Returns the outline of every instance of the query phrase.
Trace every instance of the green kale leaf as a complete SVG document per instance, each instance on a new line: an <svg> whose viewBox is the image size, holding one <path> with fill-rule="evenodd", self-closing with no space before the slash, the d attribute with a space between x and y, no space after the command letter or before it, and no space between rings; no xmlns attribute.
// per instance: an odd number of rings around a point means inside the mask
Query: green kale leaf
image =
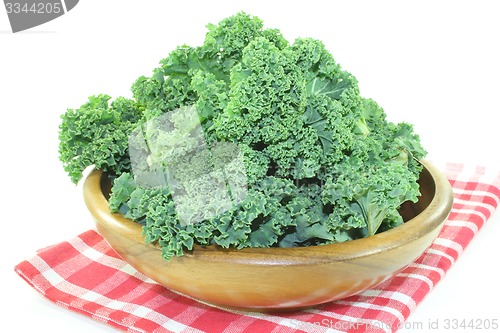
<svg viewBox="0 0 500 333"><path fill-rule="evenodd" d="M418 180L422 167L419 161L427 154L411 124L389 122L382 108L373 100L362 97L356 78L338 64L322 42L311 38L297 38L292 44L276 29L266 29L259 18L241 12L208 26L204 42L198 46L181 45L175 49L153 69L150 76L142 76L133 83L131 100L120 97L111 102L107 95L94 96L78 109L70 109L61 118L59 151L64 167L75 183L80 179L85 168L92 165L111 175L113 185L109 200L111 210L142 224L146 242L161 245L165 260L182 255L196 246L214 245L226 248L307 246L336 243L373 235L404 223L398 209L407 201L416 202L420 196Z"/></svg>

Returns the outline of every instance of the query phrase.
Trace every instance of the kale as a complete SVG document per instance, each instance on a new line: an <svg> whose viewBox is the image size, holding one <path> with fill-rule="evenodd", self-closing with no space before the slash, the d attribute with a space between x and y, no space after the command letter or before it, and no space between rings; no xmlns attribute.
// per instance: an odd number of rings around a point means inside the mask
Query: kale
<svg viewBox="0 0 500 333"><path fill-rule="evenodd" d="M341 68L321 41L300 37L290 44L277 29L265 29L261 20L242 12L222 20L219 24L209 24L204 43L196 47L184 45L173 50L148 77L142 76L132 86L133 99L118 98L110 104L107 95L93 97L79 109L66 111L60 129L60 156L66 170L74 182L78 181L84 168L91 165L115 176L110 198L110 209L142 224L145 241L162 245L164 259L181 255L195 245L215 244L225 248L306 246L341 242L372 235L404 223L398 210L405 201L416 202L420 194L418 180L422 166L418 161L427 154L410 124L389 122L384 111L375 101L362 97L355 77Z"/></svg>

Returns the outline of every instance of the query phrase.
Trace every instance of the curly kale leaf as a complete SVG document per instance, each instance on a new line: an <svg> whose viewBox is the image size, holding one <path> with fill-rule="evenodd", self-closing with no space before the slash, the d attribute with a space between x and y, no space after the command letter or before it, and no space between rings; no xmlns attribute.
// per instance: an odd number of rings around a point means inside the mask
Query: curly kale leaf
<svg viewBox="0 0 500 333"><path fill-rule="evenodd" d="M426 153L412 127L406 123L395 124L388 121L385 112L375 101L362 97L355 77L341 68L322 42L311 38L299 38L290 44L277 29L265 29L259 18L241 12L209 26L203 44L195 47L183 45L172 51L148 77L142 75L132 86L133 99L118 98L110 105L108 95L97 96L77 110L70 110L62 117L60 153L64 165L74 182L80 179L82 170L91 163L111 174L114 179L110 202L110 208L142 224L145 241L161 245L165 260L183 254L195 245L217 245L225 248L305 246L341 242L374 234L404 223L398 210L405 201L417 201L419 194L418 179L423 166L418 162ZM127 146L130 133L132 142L137 141L137 152L144 154L131 175L131 163ZM160 125L166 116L173 130L162 133ZM230 147L237 147L239 159L235 159ZM188 157L182 155L191 151L201 151Z"/></svg>
<svg viewBox="0 0 500 333"><path fill-rule="evenodd" d="M235 64L241 60L244 48L256 38L263 37L272 42L276 46L282 50L288 43L277 29L263 29L263 22L257 17L249 15L243 12L240 12L235 15L229 17L222 20L217 24L207 24L208 31L203 45L200 49L200 56L207 59L216 59L222 72L229 74Z"/></svg>
<svg viewBox="0 0 500 333"><path fill-rule="evenodd" d="M333 210L329 217L332 222L346 230L353 228L361 229L361 236L374 235L382 224L393 227L402 223L402 218L398 211L401 205L406 201L416 202L420 193L417 181L422 167L409 168L408 164L414 161L400 158L403 149L392 140L384 142L371 136L359 140L357 145L353 147L352 154L334 166L332 175L325 184L322 194L322 201L333 206Z"/></svg>
<svg viewBox="0 0 500 333"><path fill-rule="evenodd" d="M235 65L231 71L231 88L229 94L229 101L226 108L214 121L217 137L226 140L244 142L253 148L264 152L279 169L278 173L285 176L290 175L301 177L313 174L318 168L318 157L314 156L314 161L310 160L310 156L299 156L304 150L314 155L317 149L310 149L312 143L300 142L301 138L305 140L310 140L308 136L300 134L299 138L294 138L295 134L308 132L303 123L301 116L304 111L306 103L306 92L303 74L292 61L287 48L281 50L271 41L264 37L257 37L243 49L241 62ZM302 165L313 162L313 171L301 169Z"/></svg>
<svg viewBox="0 0 500 333"><path fill-rule="evenodd" d="M59 154L65 170L70 176L72 181L76 183L81 179L83 170L92 164L97 168L114 175L130 170L130 160L128 156L128 136L142 116L142 109L135 101L123 98L118 98L109 104L110 96L102 95L89 97L88 102L77 109L70 109L61 116L62 122L59 128Z"/></svg>
<svg viewBox="0 0 500 333"><path fill-rule="evenodd" d="M191 86L191 77L188 73L188 69L187 65L188 59L194 51L192 47L183 46L172 51L168 58L162 61L162 66L153 70L153 75L149 77L142 76L136 80L131 89L135 100L145 107L145 117L147 121L161 115L165 112L187 105L193 104L196 100L196 95Z"/></svg>
<svg viewBox="0 0 500 333"><path fill-rule="evenodd" d="M275 44L263 37L257 37L243 49L241 62L237 63L231 70L231 83L227 107L215 121L217 134L220 138L230 140L242 140L250 144L256 144L261 141L265 144L270 144L288 139L298 114L302 113L305 105L305 87L301 74L285 53L281 52ZM232 125L235 120L237 125Z"/></svg>
<svg viewBox="0 0 500 333"><path fill-rule="evenodd" d="M326 95L332 99L339 100L344 90L350 86L350 82L346 80L340 79L323 79L319 77L315 77L307 83L306 88L310 94L322 95Z"/></svg>

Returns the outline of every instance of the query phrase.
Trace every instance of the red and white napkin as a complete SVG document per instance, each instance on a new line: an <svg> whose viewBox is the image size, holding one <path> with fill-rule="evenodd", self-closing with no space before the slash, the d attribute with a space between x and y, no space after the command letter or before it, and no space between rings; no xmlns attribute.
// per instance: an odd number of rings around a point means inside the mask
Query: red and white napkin
<svg viewBox="0 0 500 333"><path fill-rule="evenodd" d="M399 274L377 286L358 295L311 309L282 314L267 314L229 310L213 307L169 291L137 271L122 260L96 231L90 230L79 235L75 238L40 250L31 258L18 264L15 268L17 273L46 298L64 308L81 313L103 323L128 332L281 332L393 332L404 322L419 303L444 276L482 226L492 215L500 202L500 173L491 175L483 167L469 167L462 164L448 164L442 168L454 189L455 199L451 213L440 234L430 247L413 263Z"/></svg>

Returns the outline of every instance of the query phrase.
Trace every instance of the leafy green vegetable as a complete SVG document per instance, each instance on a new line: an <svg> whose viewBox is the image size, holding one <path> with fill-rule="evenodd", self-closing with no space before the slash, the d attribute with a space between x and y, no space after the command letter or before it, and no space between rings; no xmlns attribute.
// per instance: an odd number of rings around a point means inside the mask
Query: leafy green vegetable
<svg viewBox="0 0 500 333"><path fill-rule="evenodd" d="M62 117L59 135L60 142L59 149L60 157L65 169L75 183L81 179L83 170L90 165L95 165L96 168L101 169L113 175L117 175L130 170L130 160L128 154L128 136L134 128L136 123L142 116L142 107L135 102L121 97L109 104L111 97L106 95L88 97L89 101L76 110L70 108Z"/></svg>
<svg viewBox="0 0 500 333"><path fill-rule="evenodd" d="M422 168L418 161L426 154L410 124L387 122L385 112L375 101L361 97L356 78L337 64L322 42L309 38L299 38L290 44L277 29L265 29L260 19L241 12L209 26L204 43L196 47L184 45L173 50L148 77L142 76L132 85L133 99L118 98L109 104L110 96L98 95L76 110L67 110L60 128L60 157L73 182L78 181L84 168L92 164L114 176L109 208L142 224L146 242L162 245L165 260L192 249L195 244L237 248L277 246L281 247L304 246L341 242L372 235L404 223L398 210L405 201L417 201L420 193L417 181ZM130 157L136 149L145 157L134 162ZM211 196L202 195L216 185ZM168 127L160 121L169 118Z"/></svg>

